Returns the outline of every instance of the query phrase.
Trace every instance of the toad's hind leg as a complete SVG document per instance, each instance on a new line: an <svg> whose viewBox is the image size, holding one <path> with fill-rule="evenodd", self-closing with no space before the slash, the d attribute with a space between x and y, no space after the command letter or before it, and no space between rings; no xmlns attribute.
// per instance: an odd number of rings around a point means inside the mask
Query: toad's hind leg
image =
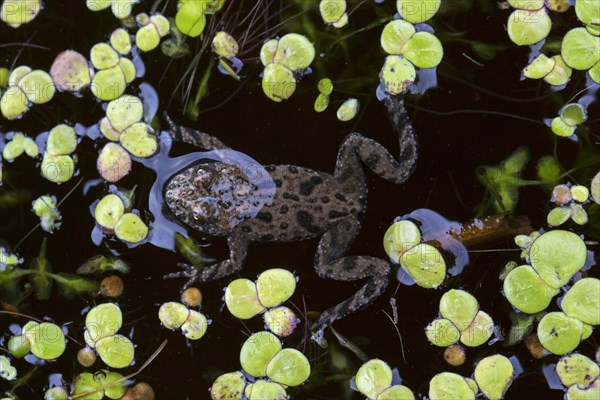
<svg viewBox="0 0 600 400"><path fill-rule="evenodd" d="M316 331L321 331L335 321L368 306L386 289L391 271L389 263L382 259L366 256L343 256L360 230L360 222L354 218L348 218L341 221L323 235L320 241L315 258L315 268L318 275L322 278L327 278L342 281L354 281L369 278L365 285L351 297L337 305L323 312L316 323L311 328Z"/></svg>

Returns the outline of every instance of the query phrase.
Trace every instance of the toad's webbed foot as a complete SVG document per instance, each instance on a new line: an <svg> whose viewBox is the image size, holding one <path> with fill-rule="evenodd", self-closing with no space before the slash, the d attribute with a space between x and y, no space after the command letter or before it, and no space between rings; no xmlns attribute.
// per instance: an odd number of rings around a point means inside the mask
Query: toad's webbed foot
<svg viewBox="0 0 600 400"><path fill-rule="evenodd" d="M240 271L247 254L248 242L247 240L237 235L233 235L228 238L228 244L230 252L230 258L213 265L198 268L188 264L182 263L178 263L179 267L185 269L183 271L167 274L163 277L164 279L183 278L188 278L182 289L185 289L195 283L208 282L222 278L231 275Z"/></svg>
<svg viewBox="0 0 600 400"><path fill-rule="evenodd" d="M315 331L321 331L335 321L364 308L371 304L387 287L391 270L389 263L382 259L365 256L351 256L343 257L361 227L359 221L353 218L347 218L325 233L321 239L315 258L315 269L320 277L343 281L354 281L369 278L365 285L352 296L339 304L323 312L317 321L311 328Z"/></svg>

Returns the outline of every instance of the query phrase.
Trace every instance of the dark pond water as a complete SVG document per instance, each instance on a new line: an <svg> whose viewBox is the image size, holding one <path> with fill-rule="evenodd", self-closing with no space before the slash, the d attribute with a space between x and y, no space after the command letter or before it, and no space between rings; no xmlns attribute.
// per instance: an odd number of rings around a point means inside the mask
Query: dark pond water
<svg viewBox="0 0 600 400"><path fill-rule="evenodd" d="M142 56L147 71L127 92L135 94L140 82L149 82L160 95L159 111L167 110L175 121L213 134L227 144L264 164L294 164L332 173L339 144L346 134L355 130L385 145L394 155L398 148L385 108L374 96L384 55L377 44L384 21L395 13L392 0L379 5L367 0L350 17L350 26L339 32L324 28L317 11L317 2L263 1L241 57L246 63L240 83L213 70L208 86L209 96L200 103L196 122L185 116L182 95L189 78L181 78L202 41L189 39L192 55L172 61L158 50ZM382 235L395 218L419 208L429 208L456 222L472 219L486 194L475 173L480 165L496 165L521 145L530 146L531 160L522 176L535 180L535 162L544 155L555 154L566 169L574 168L585 154L596 157L600 123L597 103L592 104L579 143L554 137L542 121L555 116L559 108L586 84L584 74L575 74L568 88L556 93L540 81L519 81L520 70L527 62L529 49L512 46L504 29L509 12L499 9L494 1L465 1L460 10L450 7L432 22L445 48L445 58L438 70L438 86L421 95L407 95L407 108L420 142L418 169L408 183L397 187L369 173L369 207L363 227L348 254L386 257L382 247ZM151 383L159 399L209 399L208 388L220 373L239 370L238 350L249 333L264 329L259 317L242 324L228 313L221 300L228 279L202 285L203 312L213 320L204 339L187 343L180 334L161 328L156 314L160 303L178 300L181 280L164 281L162 275L176 270L182 255L147 244L130 249L113 240L96 247L90 236L95 224L88 207L108 189L103 183L84 194L81 185L62 205L63 225L51 236L38 229L17 250L28 261L38 254L42 238L48 237L48 259L56 271L73 273L84 261L95 254L118 255L133 267L124 278L126 290L118 302L124 312L124 331L136 343L136 364L125 371L134 372L166 338L169 345L136 379ZM443 350L429 345L422 330L437 314L439 300L445 290L458 287L473 293L505 334L510 327L510 305L500 292L502 284L497 275L508 260L518 260L518 252L511 239L484 245L483 248L511 250L470 254L470 263L460 276L448 280L440 291L400 285L394 279L380 299L366 310L335 323L335 329L358 344L370 358L381 358L399 370L404 383L421 396L427 395L429 381L437 372L450 371L469 377L477 360L495 353L518 358L523 370L506 394L507 399L541 398L562 399L563 391L549 389L541 368L558 360L555 356L535 361L522 344L506 348L501 342L468 350L466 364L453 368L443 361ZM15 30L0 23L0 66L25 65L48 70L55 56L64 49L74 49L86 55L94 43L104 41L119 24L109 11L91 14L80 1L48 1L44 10L32 23ZM300 280L291 302L304 311L321 311L349 297L361 284L319 280L312 268L317 239L291 244L252 244L241 276L252 279L267 268L282 267L295 272ZM4 166L2 196L18 191L24 198L14 206L0 205L0 236L13 247L38 221L30 210L30 201L47 192L62 198L81 176L86 182L99 178L94 165L100 145L84 137L78 149L79 176L59 187L40 178L38 166L24 157ZM271 102L262 93L256 56L264 38L291 31L306 33L315 44L318 56L293 97L280 105ZM305 386L290 391L295 399L321 399L362 398L358 393L348 391L348 380L362 363L352 353L335 345L335 336L327 334L333 351L320 350L314 343L302 343L303 322L297 334L284 342L307 353L315 373ZM33 136L63 122L94 125L105 113L88 91L81 99L61 92L48 104L35 107L19 121L0 120L0 132L22 130ZM106 299L86 297L66 300L55 293L49 301L40 302L31 297L9 300L0 292L1 300L14 303L20 312L68 326L70 334L81 341L84 310ZM21 399L40 399L51 374L60 374L68 382L83 369L74 361L78 346L70 343L61 359L37 368L29 383L14 392ZM515 214L529 217L534 228L542 227L549 207L549 191L536 185L522 188ZM148 196L155 174L136 162L132 173L118 184L127 189L137 184L135 206L149 222ZM319 115L312 110L318 80L327 76L334 81L335 89L329 110ZM249 23L239 18L249 15L253 2L239 1L237 15L230 14L224 24L234 35L242 35ZM335 118L335 109L351 95L361 101L359 117L345 124ZM225 240L197 237L210 243L205 255L222 260L227 255ZM593 162L573 173L570 180L586 184L600 166ZM561 35L577 22L573 12L556 20L555 35ZM192 98L212 56L207 53L201 60L192 84ZM592 357L600 339L596 332L577 349ZM391 299L396 300L402 343L385 313L392 314ZM588 240L599 240L597 218L582 230ZM341 372L331 361L331 355L341 352L350 369ZM1 315L0 333L25 320ZM35 367L23 361L15 362L21 376ZM177 156L195 150L183 144L172 149ZM172 1L160 3L167 8L166 15L174 15L175 5ZM135 11L149 10L153 1L144 1ZM159 114L156 127L167 126ZM0 392L9 389L5 381L0 381ZM382 23L358 32L375 20ZM289 20L289 24L277 30L280 21ZM600 276L596 267L589 275Z"/></svg>

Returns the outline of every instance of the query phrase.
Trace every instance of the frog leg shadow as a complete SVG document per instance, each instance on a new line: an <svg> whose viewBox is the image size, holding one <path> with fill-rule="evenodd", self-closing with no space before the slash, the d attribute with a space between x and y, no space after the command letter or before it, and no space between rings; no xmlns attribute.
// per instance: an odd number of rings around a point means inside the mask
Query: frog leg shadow
<svg viewBox="0 0 600 400"><path fill-rule="evenodd" d="M196 283L212 281L240 272L247 254L247 250L249 245L249 241L241 236L233 234L227 240L230 253L230 258L212 265L201 268L197 268L191 265L184 263L178 263L178 267L183 268L184 271L167 274L162 278L166 279L180 278L183 277L188 279L182 288L184 290Z"/></svg>
<svg viewBox="0 0 600 400"><path fill-rule="evenodd" d="M337 320L368 306L386 289L391 271L389 263L382 259L368 256L349 256L343 257L360 230L361 223L354 217L349 217L339 222L321 237L315 257L315 269L319 277L332 279L340 281L354 281L369 278L367 283L351 297L335 306L324 311L316 322L311 328L315 331L321 331Z"/></svg>

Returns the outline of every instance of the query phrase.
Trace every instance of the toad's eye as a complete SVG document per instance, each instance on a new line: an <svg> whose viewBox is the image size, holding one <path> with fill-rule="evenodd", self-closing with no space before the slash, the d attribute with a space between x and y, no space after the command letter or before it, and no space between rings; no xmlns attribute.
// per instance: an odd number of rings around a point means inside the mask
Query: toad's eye
<svg viewBox="0 0 600 400"><path fill-rule="evenodd" d="M206 188L212 184L215 179L215 172L211 170L200 167L197 171L193 179L195 186L199 188Z"/></svg>
<svg viewBox="0 0 600 400"><path fill-rule="evenodd" d="M201 202L193 206L191 214L192 218L196 221L200 223L205 223L211 219L214 216L215 210L214 206L208 202Z"/></svg>

